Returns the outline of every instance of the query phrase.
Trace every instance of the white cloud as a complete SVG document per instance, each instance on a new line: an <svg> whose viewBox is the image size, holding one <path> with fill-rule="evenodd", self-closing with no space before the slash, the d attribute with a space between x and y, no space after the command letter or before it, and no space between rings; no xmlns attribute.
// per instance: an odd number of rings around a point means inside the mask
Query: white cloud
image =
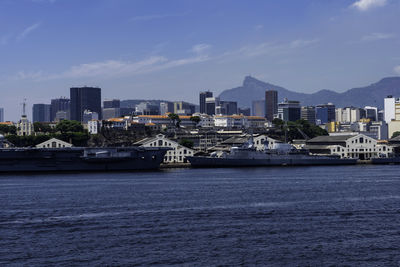
<svg viewBox="0 0 400 267"><path fill-rule="evenodd" d="M41 26L41 23L36 23L26 28L17 36L17 40L21 40L23 39L32 32Z"/></svg>
<svg viewBox="0 0 400 267"><path fill-rule="evenodd" d="M363 36L361 40L364 41L374 41L388 39L394 38L397 35L390 33L373 33Z"/></svg>
<svg viewBox="0 0 400 267"><path fill-rule="evenodd" d="M400 75L400 65L394 67L394 72L398 75Z"/></svg>
<svg viewBox="0 0 400 267"><path fill-rule="evenodd" d="M305 39L297 39L299 40L295 40L291 42L291 47L293 48L297 48L309 46L313 44L315 44L319 42L319 39L303 40Z"/></svg>
<svg viewBox="0 0 400 267"><path fill-rule="evenodd" d="M211 48L211 45L207 44L197 44L192 47L191 51L197 54L200 54Z"/></svg>
<svg viewBox="0 0 400 267"><path fill-rule="evenodd" d="M95 77L107 78L129 76L154 72L180 66L202 62L209 60L211 59L205 55L194 55L196 56L181 59L171 60L161 56L153 56L140 61L132 62L128 61L112 60L82 64L70 67L68 70L57 74L44 73L43 71L31 72L19 71L13 78L17 80L31 80L38 81L58 79L71 79Z"/></svg>
<svg viewBox="0 0 400 267"><path fill-rule="evenodd" d="M385 6L387 4L387 0L359 0L357 1L350 6L358 9L358 10L362 11L366 11L372 8Z"/></svg>

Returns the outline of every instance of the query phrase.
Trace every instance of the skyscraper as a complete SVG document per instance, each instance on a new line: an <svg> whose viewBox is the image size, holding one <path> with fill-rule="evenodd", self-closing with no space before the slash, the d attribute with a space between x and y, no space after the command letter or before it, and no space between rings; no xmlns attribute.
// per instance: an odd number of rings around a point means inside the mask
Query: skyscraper
<svg viewBox="0 0 400 267"><path fill-rule="evenodd" d="M85 110L91 111L92 112L96 112L101 119L101 88L93 87L74 87L70 89L70 93L71 103L70 114L71 120L74 120L82 122L83 120L83 114Z"/></svg>
<svg viewBox="0 0 400 267"><path fill-rule="evenodd" d="M331 103L326 103L328 104L323 104L317 105L315 109L316 117L316 123L319 125L324 124L335 121L336 116L335 109L335 105Z"/></svg>
<svg viewBox="0 0 400 267"><path fill-rule="evenodd" d="M52 99L51 102L51 114L50 119L51 121L55 121L57 112L62 111L68 112L66 113L69 114L70 110L70 99L66 98L58 98L56 99Z"/></svg>
<svg viewBox="0 0 400 267"><path fill-rule="evenodd" d="M271 122L274 119L274 115L277 114L278 110L278 92L274 90L266 90L265 95L265 118L269 121Z"/></svg>
<svg viewBox="0 0 400 267"><path fill-rule="evenodd" d="M313 106L305 106L301 107L301 119L308 121L311 124L315 125L316 123L316 116L315 107Z"/></svg>
<svg viewBox="0 0 400 267"><path fill-rule="evenodd" d="M206 113L206 98L210 98L213 97L213 93L209 91L204 91L206 92L200 92L199 98L200 112L201 113L203 114Z"/></svg>
<svg viewBox="0 0 400 267"><path fill-rule="evenodd" d="M51 121L50 116L51 118L51 105L49 104L34 104L32 108L32 121L35 122L49 122Z"/></svg>
<svg viewBox="0 0 400 267"><path fill-rule="evenodd" d="M0 122L4 122L4 108L0 108Z"/></svg>
<svg viewBox="0 0 400 267"><path fill-rule="evenodd" d="M254 100L256 101L252 101L252 115L254 116L265 117L265 100Z"/></svg>
<svg viewBox="0 0 400 267"><path fill-rule="evenodd" d="M120 108L120 100L118 99L110 99L112 100L108 99L110 100L104 100L103 103L103 107L104 109L113 108Z"/></svg>
<svg viewBox="0 0 400 267"><path fill-rule="evenodd" d="M285 121L296 121L300 119L301 117L301 109L300 102L298 101L290 101L286 99L284 101L278 104L278 118Z"/></svg>

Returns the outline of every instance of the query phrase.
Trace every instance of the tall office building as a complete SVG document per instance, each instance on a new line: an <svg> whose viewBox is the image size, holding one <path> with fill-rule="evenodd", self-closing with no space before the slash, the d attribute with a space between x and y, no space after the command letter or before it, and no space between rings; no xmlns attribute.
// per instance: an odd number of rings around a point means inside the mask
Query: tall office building
<svg viewBox="0 0 400 267"><path fill-rule="evenodd" d="M120 100L118 99L112 99L110 100L104 100L103 103L103 107L104 109L113 108L120 108Z"/></svg>
<svg viewBox="0 0 400 267"><path fill-rule="evenodd" d="M0 108L0 122L4 122L4 108Z"/></svg>
<svg viewBox="0 0 400 267"><path fill-rule="evenodd" d="M32 121L35 122L50 122L51 120L51 105L49 104L34 104L32 108Z"/></svg>
<svg viewBox="0 0 400 267"><path fill-rule="evenodd" d="M219 101L219 105L217 106L216 107L216 111L215 109L216 114L229 115L233 115L238 113L237 102L231 101Z"/></svg>
<svg viewBox="0 0 400 267"><path fill-rule="evenodd" d="M274 115L277 114L278 110L278 92L274 90L266 90L265 95L265 118L269 121L271 122L274 119Z"/></svg>
<svg viewBox="0 0 400 267"><path fill-rule="evenodd" d="M334 122L336 117L335 109L335 105L331 103L326 103L328 104L323 104L317 105L315 109L316 117L316 123L319 125L325 124L330 122Z"/></svg>
<svg viewBox="0 0 400 267"><path fill-rule="evenodd" d="M365 118L370 119L372 121L378 121L378 108L376 107L369 106L365 106L364 111L365 109Z"/></svg>
<svg viewBox="0 0 400 267"><path fill-rule="evenodd" d="M70 114L71 120L74 120L82 122L83 120L83 114L85 110L97 113L100 120L102 111L101 108L101 88L93 87L74 87L70 89L70 93L71 103Z"/></svg>
<svg viewBox="0 0 400 267"><path fill-rule="evenodd" d="M62 111L66 112L66 114L69 114L70 110L70 99L66 98L58 98L56 99L52 99L51 102L51 115L50 119L51 121L55 121L57 112Z"/></svg>
<svg viewBox="0 0 400 267"><path fill-rule="evenodd" d="M204 91L206 92L200 92L199 97L200 113L205 114L207 112L206 107L206 98L210 98L213 97L213 93L209 91Z"/></svg>
<svg viewBox="0 0 400 267"><path fill-rule="evenodd" d="M265 117L265 100L254 100L256 101L252 101L252 115L255 116Z"/></svg>
<svg viewBox="0 0 400 267"><path fill-rule="evenodd" d="M316 123L316 116L315 107L313 106L303 106L305 107L301 107L301 119L308 121L311 124L315 125Z"/></svg>
<svg viewBox="0 0 400 267"><path fill-rule="evenodd" d="M174 102L174 113L180 115L191 115L195 113L195 105L192 104L187 102L181 101L176 101L178 102Z"/></svg>
<svg viewBox="0 0 400 267"><path fill-rule="evenodd" d="M301 117L301 109L300 102L298 101L290 101L286 99L284 101L278 104L278 118L285 121L296 121L300 119Z"/></svg>
<svg viewBox="0 0 400 267"><path fill-rule="evenodd" d="M205 110L204 114L205 112L208 115L215 115L216 113L216 107L219 106L220 102L219 98L217 97L207 97L206 99Z"/></svg>

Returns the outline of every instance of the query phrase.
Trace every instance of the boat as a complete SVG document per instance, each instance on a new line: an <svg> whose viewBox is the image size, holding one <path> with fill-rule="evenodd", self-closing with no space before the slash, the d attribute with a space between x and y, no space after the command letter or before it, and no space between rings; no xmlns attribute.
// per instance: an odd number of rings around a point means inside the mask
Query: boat
<svg viewBox="0 0 400 267"><path fill-rule="evenodd" d="M232 147L228 153L224 152L214 152L207 156L196 156L186 157L191 164L192 167L234 167L257 166L294 166L327 165L352 165L357 163L357 159L353 158L341 158L336 155L312 155L306 150L299 150L286 143L276 143L273 148L268 149L268 145L266 142L264 151L259 151L255 149L252 138L246 143L239 147Z"/></svg>
<svg viewBox="0 0 400 267"><path fill-rule="evenodd" d="M149 147L151 148L139 147L115 147L97 148L81 147L59 148L20 148L10 147L4 148L5 140L0 137L0 166L0 172L37 172L58 171L62 172L67 171L124 171L147 170L158 169L164 158L165 154L170 148Z"/></svg>

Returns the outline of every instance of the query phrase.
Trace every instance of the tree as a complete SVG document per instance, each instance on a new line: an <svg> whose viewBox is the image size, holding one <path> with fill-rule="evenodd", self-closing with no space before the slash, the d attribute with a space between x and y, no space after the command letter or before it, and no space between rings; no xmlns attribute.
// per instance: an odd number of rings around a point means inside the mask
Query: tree
<svg viewBox="0 0 400 267"><path fill-rule="evenodd" d="M391 138L396 138L394 137L400 136L400 131L396 131L392 134Z"/></svg>
<svg viewBox="0 0 400 267"><path fill-rule="evenodd" d="M174 125L175 126L179 128L180 126L181 119L178 117L180 116L174 113L170 113L168 116L170 120L171 120Z"/></svg>
<svg viewBox="0 0 400 267"><path fill-rule="evenodd" d="M190 119L192 121L197 125L201 120L202 119L198 116L191 116Z"/></svg>
<svg viewBox="0 0 400 267"><path fill-rule="evenodd" d="M189 148L193 148L194 142L191 140L185 139L181 139L179 143L181 145Z"/></svg>
<svg viewBox="0 0 400 267"><path fill-rule="evenodd" d="M33 124L34 128L34 132L49 133L50 133L54 132L53 128L48 124L40 122L34 122Z"/></svg>
<svg viewBox="0 0 400 267"><path fill-rule="evenodd" d="M56 126L56 130L62 133L62 134L70 132L78 133L79 131L80 133L84 132L84 129L81 123L77 121L69 120L61 120Z"/></svg>
<svg viewBox="0 0 400 267"><path fill-rule="evenodd" d="M13 125L0 125L0 133L3 134L10 134L15 135L17 131L17 128Z"/></svg>

